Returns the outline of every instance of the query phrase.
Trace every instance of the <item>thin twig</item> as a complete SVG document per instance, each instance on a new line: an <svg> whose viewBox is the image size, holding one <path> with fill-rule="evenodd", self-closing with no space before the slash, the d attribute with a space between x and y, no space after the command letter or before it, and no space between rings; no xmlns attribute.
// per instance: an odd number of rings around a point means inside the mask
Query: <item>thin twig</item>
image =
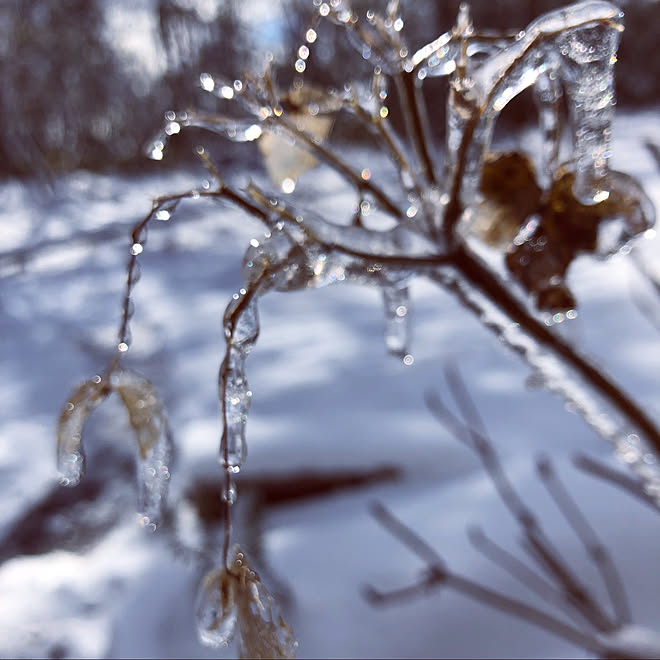
<svg viewBox="0 0 660 660"><path fill-rule="evenodd" d="M452 415L436 394L435 398L427 396L427 404L434 415L462 441L469 437L468 446L477 453L487 474L488 474L502 501L522 528L525 540L525 549L531 550L530 555L547 574L559 585L568 603L577 608L584 617L600 630L612 630L613 624L575 574L568 566L557 549L553 547L533 513L524 503L509 480L496 454L491 440L487 435L475 405L457 371L446 368L447 377L450 390L465 419L461 421ZM481 433L475 427L484 429Z"/></svg>
<svg viewBox="0 0 660 660"><path fill-rule="evenodd" d="M521 560L489 538L481 528L475 526L468 529L468 538L475 549L479 551L487 558L505 571L543 599L547 601L552 601L559 605L565 605L563 595L549 582Z"/></svg>
<svg viewBox="0 0 660 660"><path fill-rule="evenodd" d="M389 592L380 591L370 586L366 588L365 595L373 604L385 604L424 595L433 587L444 587L451 588L476 601L512 615L544 629L581 647L600 654L603 650L602 645L595 638L585 634L560 620L528 604L490 589L446 569L442 558L419 535L398 519L380 503L374 510L375 516L393 535L428 564L426 577L413 585Z"/></svg>
<svg viewBox="0 0 660 660"><path fill-rule="evenodd" d="M607 550L598 538L597 534L562 483L548 458L543 456L537 462L537 472L560 511L582 543L598 569L608 592L615 614L617 626L628 623L632 620L631 612L621 578Z"/></svg>
<svg viewBox="0 0 660 660"><path fill-rule="evenodd" d="M603 462L578 452L574 457L573 461L577 468L593 476L603 480L625 491L640 500L645 504L649 506L657 513L658 511L657 501L645 491L643 482L639 479L612 467Z"/></svg>

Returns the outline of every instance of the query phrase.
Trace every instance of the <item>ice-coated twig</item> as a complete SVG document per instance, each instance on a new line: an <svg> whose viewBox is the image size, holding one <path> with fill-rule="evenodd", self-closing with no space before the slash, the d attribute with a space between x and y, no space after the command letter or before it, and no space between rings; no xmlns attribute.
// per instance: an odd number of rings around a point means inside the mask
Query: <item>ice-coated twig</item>
<svg viewBox="0 0 660 660"><path fill-rule="evenodd" d="M563 595L553 584L540 575L521 560L487 536L481 527L471 526L468 530L468 538L474 548L480 552L489 560L504 570L526 587L543 599L563 607L565 603Z"/></svg>
<svg viewBox="0 0 660 660"><path fill-rule="evenodd" d="M492 446L476 407L456 370L447 367L447 380L455 402L465 420L458 419L437 396L427 395L427 404L436 417L461 441L477 453L504 503L523 528L525 548L550 580L541 576L519 559L487 537L480 528L473 528L467 533L474 547L543 599L562 607L573 622L581 621L581 628L577 628L531 605L493 590L451 571L437 551L380 503L371 506L371 513L387 530L427 564L427 568L421 579L410 585L383 593L369 585L364 591L365 597L375 605L391 604L427 595L434 589L444 587L453 589L471 598L545 629L602 657L654 657L657 650L657 635L652 631L633 624L622 583L614 565L595 533L561 483L548 461L540 458L537 467L541 478L562 513L587 550L597 567L606 586L615 614L614 621L608 616L550 544L532 512L528 509L507 479Z"/></svg>
<svg viewBox="0 0 660 660"><path fill-rule="evenodd" d="M452 264L456 266L456 276L448 270L428 271L428 276L459 297L463 304L477 315L485 326L497 334L504 342L521 355L544 378L546 387L570 401L586 420L602 436L610 440L616 447L626 442L625 435L618 426L614 426L603 414L602 407L580 388L580 381L585 382L615 410L643 433L655 452L660 452L660 430L649 414L600 368L591 363L561 337L536 318L486 265L482 260L462 246L453 252ZM635 470L642 469L643 449L638 460L627 461ZM492 313L488 307L504 312L504 319ZM651 482L659 478L648 474L647 479ZM572 370L578 379L570 376Z"/></svg>
<svg viewBox="0 0 660 660"><path fill-rule="evenodd" d="M646 490L642 479L634 477L629 474L614 468L601 461L582 453L577 453L574 458L574 464L578 468L586 473L610 483L634 496L649 506L656 512L658 512L657 501L657 497L652 496Z"/></svg>
<svg viewBox="0 0 660 660"><path fill-rule="evenodd" d="M437 394L428 393L426 399L427 405L436 418L460 441L465 444L477 454L497 491L500 498L521 527L524 535L523 547L546 575L557 584L567 603L576 609L599 630L612 630L615 625L551 542L534 513L525 504L507 477L494 449L492 442L486 434L475 405L456 370L447 368L446 373L451 393L465 419L460 420L452 414Z"/></svg>
<svg viewBox="0 0 660 660"><path fill-rule="evenodd" d="M562 514L582 543L599 571L608 593L615 614L617 626L630 623L632 619L627 597L620 575L609 553L598 537L595 531L579 508L559 478L550 460L546 457L540 457L537 461L537 472Z"/></svg>
<svg viewBox="0 0 660 660"><path fill-rule="evenodd" d="M380 605L393 604L405 599L423 596L435 588L450 588L476 601L512 615L544 629L577 645L600 655L604 649L595 636L587 634L529 604L493 590L449 570L438 553L432 548L415 532L406 525L381 504L372 507L372 513L387 530L428 564L426 572L420 581L407 587L389 592L382 592L369 585L363 592L371 604Z"/></svg>

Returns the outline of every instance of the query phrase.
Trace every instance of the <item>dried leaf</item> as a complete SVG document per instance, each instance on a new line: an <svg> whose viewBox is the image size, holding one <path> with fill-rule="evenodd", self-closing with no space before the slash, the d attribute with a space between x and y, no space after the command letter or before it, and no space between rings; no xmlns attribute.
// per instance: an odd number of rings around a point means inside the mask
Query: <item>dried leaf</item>
<svg viewBox="0 0 660 660"><path fill-rule="evenodd" d="M251 569L244 554L236 544L232 551L232 560L229 569L215 569L204 578L198 598L196 614L199 638L204 644L216 647L226 646L232 641L238 627L240 656L244 658L294 658L298 643L291 628L284 622L275 600L262 583L257 573Z"/></svg>
<svg viewBox="0 0 660 660"><path fill-rule="evenodd" d="M163 432L163 428L166 424L164 408L152 383L146 379L131 371L122 370L114 373L112 377L112 387L120 396L129 415L129 421L136 433L136 438L141 458L145 459L150 450L155 446Z"/></svg>
<svg viewBox="0 0 660 660"><path fill-rule="evenodd" d="M112 388L118 393L128 412L130 423L135 432L138 449L138 508L142 516L142 524L153 532L161 521L169 487L170 467L173 452L171 439L165 410L153 384L141 376L131 371L121 370L112 374Z"/></svg>
<svg viewBox="0 0 660 660"><path fill-rule="evenodd" d="M57 463L58 469L61 474L61 484L69 486L74 486L78 484L84 473L84 453L82 445L82 435L84 426L92 410L107 397L110 392L108 384L103 382L101 378L98 376L94 379L81 383L69 399L58 420L57 443Z"/></svg>

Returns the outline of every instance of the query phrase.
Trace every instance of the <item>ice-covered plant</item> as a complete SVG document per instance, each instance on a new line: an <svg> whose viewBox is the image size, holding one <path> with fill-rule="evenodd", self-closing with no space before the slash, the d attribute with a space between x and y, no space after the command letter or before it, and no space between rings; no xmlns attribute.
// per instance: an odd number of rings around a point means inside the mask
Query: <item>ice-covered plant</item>
<svg viewBox="0 0 660 660"><path fill-rule="evenodd" d="M231 80L204 71L199 78L200 88L218 98L218 112L168 111L163 131L149 147L150 158L163 159L168 140L189 126L205 129L235 142L257 142L279 191L268 190L250 181L242 190L227 183L204 146L197 149L212 178L198 189L160 198L132 233L127 281L117 351L104 374L78 387L59 419L58 460L64 483L77 484L83 472L82 429L88 414L111 392L119 393L137 436L141 512L144 525L154 530L164 517L172 447L165 413L151 383L123 367L130 344L131 299L150 223L170 219L182 200L204 198L235 205L263 224L266 233L251 240L243 264L244 287L230 300L223 321L227 349L219 371L219 398L222 421L220 451L225 509L225 531L220 570L204 580L199 621L201 638L214 644L228 643L237 625L247 650L249 634L271 635L263 648L286 655L296 650L293 638L240 551L231 551L231 510L236 496L233 481L246 459L246 425L251 396L245 370L246 357L259 336L258 299L267 293L351 282L381 287L385 308L385 340L388 350L409 365L409 281L424 276L452 293L511 348L520 353L549 389L566 398L641 476L648 494L660 504L660 477L651 455L660 452L660 431L645 411L605 374L552 329L552 324L575 317L577 304L565 276L577 254L608 257L652 225L655 210L634 179L608 167L614 111L614 68L624 14L609 2L590 0L545 14L518 33L506 35L479 32L473 25L467 4L461 6L455 27L417 50L407 43L397 0L391 0L383 14L370 10L360 16L345 0L313 1L315 13L295 54L293 85L280 89L269 60L264 70ZM347 80L343 88L324 90L306 81L323 20L335 24L373 69L368 80ZM494 125L505 106L526 88L532 88L539 109L540 153L490 153ZM299 175L318 161L324 162L355 191L355 211L345 217L325 217L316 209L302 208L293 196ZM371 168L355 167L349 156L325 142L332 124L349 116L376 140L373 158L390 161L399 176L396 186L380 183ZM445 150L434 144L429 130L438 109L426 105L425 80L438 76L449 76ZM561 149L566 133L571 138L570 150ZM401 131L393 129L394 116L400 118Z"/></svg>

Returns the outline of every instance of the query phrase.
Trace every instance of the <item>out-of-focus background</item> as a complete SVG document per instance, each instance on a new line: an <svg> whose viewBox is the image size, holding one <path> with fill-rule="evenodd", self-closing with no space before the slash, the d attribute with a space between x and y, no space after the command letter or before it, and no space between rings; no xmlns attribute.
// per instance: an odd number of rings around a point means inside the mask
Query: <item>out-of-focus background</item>
<svg viewBox="0 0 660 660"><path fill-rule="evenodd" d="M266 53L273 53L278 78L284 87L291 80L293 55L312 13L311 0L250 0L127 0L42 2L38 0L6 0L0 7L0 174L49 177L81 168L94 171L145 170L144 147L165 111L213 103L200 95L196 81L200 72L219 73L235 78L254 67L261 67ZM654 25L659 13L656 0L620 2L625 10L627 30L619 53L617 92L621 107L634 107L656 103L660 95L660 62L656 52ZM471 3L475 26L510 30L520 28L542 13L563 5L558 0L496 1L477 0ZM312 56L317 60L307 71L309 81L343 86L346 73L342 63L351 60L355 75L365 68L340 30L327 29ZM409 48L418 48L454 24L459 0L443 2L418 2L404 10ZM437 84L433 110L441 115L433 126L441 135L445 88ZM190 154L190 141L177 139L178 158L167 159L171 166ZM511 111L512 119L520 120L528 115L522 107ZM361 0L354 7L363 12L372 5Z"/></svg>
<svg viewBox="0 0 660 660"><path fill-rule="evenodd" d="M218 547L221 528L219 501L217 370L223 354L222 313L241 282L241 261L250 238L263 230L236 209L194 201L183 204L172 221L153 228L141 259L142 277L134 293L133 342L126 364L152 379L167 407L177 449L171 482L171 501L178 511L179 539L147 533L135 523L134 445L125 414L112 399L92 414L85 438L89 470L77 489L60 488L54 458L56 420L74 384L101 372L115 349L131 227L150 211L152 197L197 187L207 175L191 154L203 142L228 180L244 186L251 177L268 182L255 144L233 144L191 129L175 137L163 162L152 162L143 153L169 110L217 107L197 86L201 71L237 78L272 55L274 71L283 89L292 81L294 55L314 9L313 2L182 0L4 0L0 6L0 627L0 657L233 657L237 649L209 650L198 644L194 619L195 593L209 562L194 553ZM610 446L532 379L529 370L449 294L424 280L411 285L414 321L413 366L405 366L385 354L380 292L350 285L267 295L260 303L262 333L246 364L253 400L248 427L249 455L239 483L236 533L300 639L300 657L574 657L585 652L543 631L449 591L381 609L370 606L361 595L365 584L394 589L416 580L424 566L369 516L369 503L382 501L438 550L456 572L566 617L500 571L465 540L468 525L480 525L503 546L522 556L518 532L476 459L436 422L423 403L431 388L448 397L442 369L449 361L460 370L511 477L571 566L605 603L608 597L591 562L542 488L533 467L536 454L547 453L620 568L635 622L659 631L657 561L660 533L659 513L573 467L572 458L579 450L615 466ZM555 327L620 382L655 419L660 419L660 307L657 291L637 265L658 262L658 244L650 232L629 251L606 261L580 258L569 273L579 318ZM660 207L660 168L652 147L660 145L660 60L657 48L659 1L623 2L627 20L616 69L619 112L614 132L612 166L638 178L655 204ZM336 26L322 26L307 73L311 82L335 87L369 70ZM353 212L355 193L326 166L301 176L295 203L327 212ZM425 44L454 24L458 2L408 1L401 9L411 50ZM508 0L472 2L475 25L516 30L561 2ZM393 174L349 122L336 122L330 141L358 169L369 167L375 180L395 186ZM539 140L525 95L503 112L501 137L534 153ZM446 81L437 79L426 90L436 140L442 145Z"/></svg>

